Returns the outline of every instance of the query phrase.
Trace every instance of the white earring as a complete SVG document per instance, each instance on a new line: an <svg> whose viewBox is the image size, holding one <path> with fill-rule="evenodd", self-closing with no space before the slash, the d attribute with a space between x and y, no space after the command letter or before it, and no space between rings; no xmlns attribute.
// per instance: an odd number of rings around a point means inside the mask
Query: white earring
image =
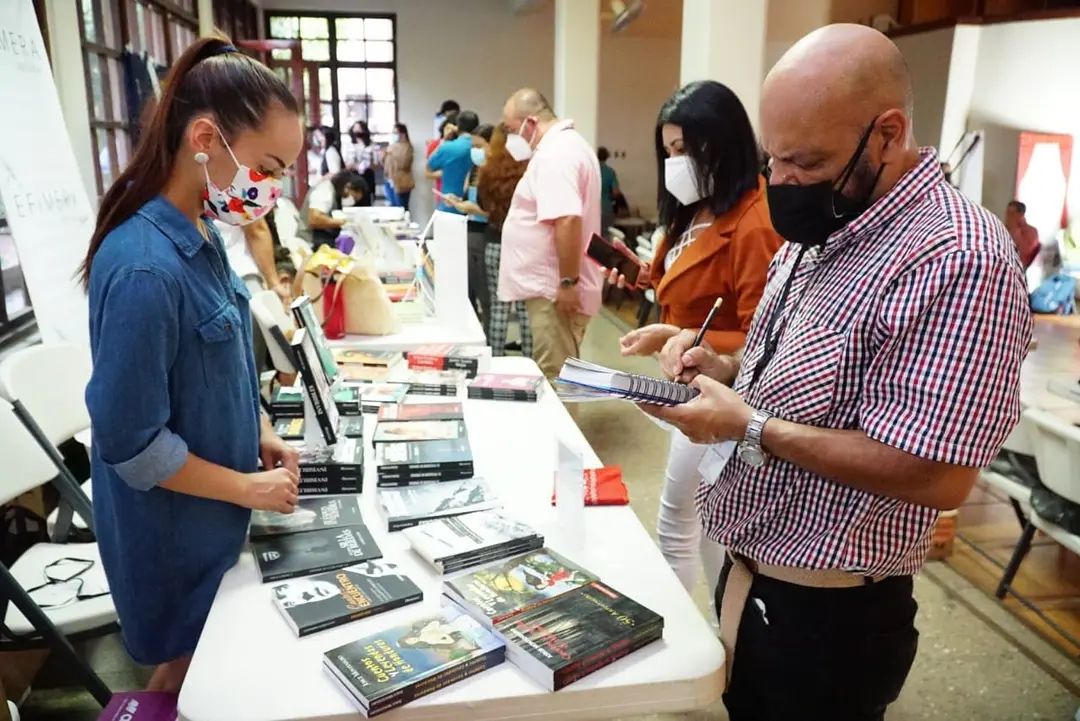
<svg viewBox="0 0 1080 721"><path fill-rule="evenodd" d="M207 164L209 159L208 155L204 152L199 151L194 155L194 159L197 164L203 165Z"/></svg>

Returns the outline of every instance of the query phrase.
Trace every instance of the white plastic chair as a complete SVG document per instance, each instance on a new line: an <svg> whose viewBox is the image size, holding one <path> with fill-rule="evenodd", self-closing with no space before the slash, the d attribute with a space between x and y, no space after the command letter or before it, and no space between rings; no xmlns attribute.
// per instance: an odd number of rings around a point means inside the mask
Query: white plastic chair
<svg viewBox="0 0 1080 721"><path fill-rule="evenodd" d="M1052 492L1073 503L1080 504L1080 429L1054 414L1038 409L1028 409L1023 414L1028 421L1041 481ZM1034 525L1070 551L1080 555L1080 537L1044 519L1036 513L1031 513L1031 519Z"/></svg>
<svg viewBox="0 0 1080 721"><path fill-rule="evenodd" d="M62 606L41 609L25 590L46 583L45 568L59 559L72 558L92 560L95 564L83 575L86 584L96 588L105 588L104 576L97 544L38 543L30 547L10 567L0 564L0 600L0 609L3 615L3 627L0 631L0 652L7 648L48 647L72 664L84 685L103 706L108 702L110 692L98 676L75 653L67 637L73 635L96 635L116 630L117 616L111 595L74 601ZM16 415L14 408L5 400L0 400L0 457L4 457L4 471L0 475L0 505L6 504L19 495L50 482L57 486L62 496L72 500L80 493L77 486L62 474L54 461Z"/></svg>
<svg viewBox="0 0 1080 721"><path fill-rule="evenodd" d="M290 345L287 339L295 328L293 318L285 311L281 299L274 291L266 290L253 294L250 304L252 314L263 336L275 370L284 374L296 374L296 370Z"/></svg>
<svg viewBox="0 0 1080 721"><path fill-rule="evenodd" d="M54 448L77 436L84 437L91 424L84 397L92 370L91 350L85 345L63 343L35 345L15 351L0 364L0 395L12 402L18 401L29 414ZM48 529L51 536L59 519L59 508L48 516ZM72 523L77 529L86 530L89 526L80 514L75 514ZM87 497L92 497L91 481L87 480L82 487Z"/></svg>

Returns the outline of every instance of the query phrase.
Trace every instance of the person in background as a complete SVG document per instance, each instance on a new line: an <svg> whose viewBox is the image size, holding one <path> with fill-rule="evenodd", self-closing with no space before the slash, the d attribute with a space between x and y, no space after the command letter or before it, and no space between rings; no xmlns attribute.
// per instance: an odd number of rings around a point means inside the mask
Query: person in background
<svg viewBox="0 0 1080 721"><path fill-rule="evenodd" d="M428 159L427 166L428 173L441 173L441 194L462 197L467 193L466 185L467 177L472 167L471 151L473 144L471 135L480 124L476 112L465 110L458 115L452 126L448 123L447 127L452 127L453 138L444 140ZM441 196L438 209L449 212L458 212Z"/></svg>
<svg viewBox="0 0 1080 721"><path fill-rule="evenodd" d="M375 167L379 164L378 149L374 144L367 123L361 120L356 120L350 128L349 134L351 141L350 161L347 167L359 173L364 179L369 192L365 194L363 201L357 205L372 206L375 183Z"/></svg>
<svg viewBox="0 0 1080 721"><path fill-rule="evenodd" d="M675 408L643 407L643 411L674 425L696 442L716 444L703 465L707 473L696 500L707 534L729 551L716 596L730 676L723 698L731 721L806 719L881 721L903 687L918 647L912 575L923 566L939 513L963 504L983 468L991 463L1020 416L1020 371L1032 331L1025 279L1003 224L946 182L934 149L917 147L911 126L914 101L909 70L898 47L882 33L862 25L829 25L799 40L770 70L760 95L762 145L772 161L767 204L774 228L787 242L772 261L768 283L740 358L693 346L693 329L671 338L660 357L665 374L691 384L701 395Z"/></svg>
<svg viewBox="0 0 1080 721"><path fill-rule="evenodd" d="M425 161L424 172L426 177L432 180L434 190L440 194L442 190L442 171L431 171L427 166L426 162L444 142L451 141L457 137L457 111L449 111L438 126L436 136L428 142L425 148Z"/></svg>
<svg viewBox="0 0 1080 721"><path fill-rule="evenodd" d="M608 165L609 152L606 147L600 146L597 151L598 160L600 164L601 182L601 233L606 236L609 228L614 224L615 216L615 199L622 196L615 170Z"/></svg>
<svg viewBox="0 0 1080 721"><path fill-rule="evenodd" d="M383 165L385 174L384 191L391 206L409 208L409 201L415 182L412 173L412 168L414 153L406 125L397 122L394 127L394 134L390 145L387 150Z"/></svg>
<svg viewBox="0 0 1080 721"><path fill-rule="evenodd" d="M460 104L455 100L449 99L444 101L440 107L439 111L435 114L433 126L435 139L442 139L443 123L452 116L456 116L460 111Z"/></svg>
<svg viewBox="0 0 1080 721"><path fill-rule="evenodd" d="M478 205L477 185L480 168L485 160L494 126L488 124L479 125L471 134L470 167L465 182L465 198L452 193L445 193L443 200L457 212L468 215L467 235L468 289L470 301L477 310L482 326L488 328L490 324L490 296L485 265L487 213Z"/></svg>
<svg viewBox="0 0 1080 721"><path fill-rule="evenodd" d="M363 176L353 170L342 170L330 178L325 179L309 191L302 205L299 215L300 225L297 232L298 236L309 242L314 250L326 244L335 246L337 237L347 221L343 218L335 219L332 215L334 210L340 210L344 207L365 205L364 200L371 194Z"/></svg>
<svg viewBox="0 0 1080 721"><path fill-rule="evenodd" d="M503 227L498 293L503 301L525 301L533 336L534 358L547 378L555 379L567 357L577 356L590 318L598 312L601 303L602 273L595 263L582 260L592 235L600 232L600 167L594 151L574 128L572 120L558 120L546 99L536 89L526 88L513 93L503 108L503 124L507 131L506 149L517 162L529 160L528 168L517 185Z"/></svg>
<svg viewBox="0 0 1080 721"><path fill-rule="evenodd" d="M93 371L85 396L95 438L91 451L96 538L127 650L137 663L156 666L147 688L154 691L179 691L223 574L234 565L245 544L251 509L291 513L297 504L298 453L276 436L260 410L259 385L252 354L248 289L230 269L212 219L239 226L264 218L281 194L282 177L305 143L299 106L289 87L272 71L217 37L195 40L174 62L131 161L103 197L81 274L88 291Z"/></svg>
<svg viewBox="0 0 1080 721"><path fill-rule="evenodd" d="M1026 205L1018 200L1012 200L1007 206L1004 223L1012 238L1022 264L1025 270L1031 266L1038 257L1041 250L1041 244L1038 232L1036 228L1026 222Z"/></svg>
<svg viewBox="0 0 1080 721"><path fill-rule="evenodd" d="M337 131L329 126L321 126L314 131L313 135L314 143L317 147L319 152L319 178L326 178L341 171L344 166L340 148L340 142Z"/></svg>
<svg viewBox="0 0 1080 721"><path fill-rule="evenodd" d="M622 355L653 355L684 328L700 328L718 296L724 300L704 338L718 353L733 353L741 349L764 289L770 261L783 242L770 222L760 151L748 116L738 97L727 87L715 81L696 81L681 88L661 107L655 128L660 220L665 232L652 264L639 274L638 289L653 287L661 310L660 322L629 332L619 340ZM721 545L702 535L694 498L702 477L698 469L709 446L693 444L677 429L672 435L657 524L657 535L661 551L688 592L694 588L703 561L710 590L714 592L723 561ZM612 271L611 281L620 284L625 280Z"/></svg>

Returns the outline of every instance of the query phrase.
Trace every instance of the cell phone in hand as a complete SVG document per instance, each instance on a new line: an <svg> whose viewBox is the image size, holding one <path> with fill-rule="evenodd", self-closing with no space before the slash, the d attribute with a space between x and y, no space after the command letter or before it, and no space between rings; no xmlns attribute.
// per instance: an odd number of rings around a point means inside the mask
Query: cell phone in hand
<svg viewBox="0 0 1080 721"><path fill-rule="evenodd" d="M636 284L643 265L639 258L624 246L617 246L601 236L594 233L590 241L587 251L588 256L605 268L615 268L625 279L627 285L632 286Z"/></svg>

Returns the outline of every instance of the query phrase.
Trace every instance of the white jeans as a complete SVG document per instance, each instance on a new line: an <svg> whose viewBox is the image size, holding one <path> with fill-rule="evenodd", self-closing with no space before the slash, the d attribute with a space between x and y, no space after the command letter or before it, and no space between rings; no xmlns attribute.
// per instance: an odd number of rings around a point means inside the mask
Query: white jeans
<svg viewBox="0 0 1080 721"><path fill-rule="evenodd" d="M681 432L673 430L657 522L657 532L661 552L688 592L693 589L697 581L699 566L704 565L709 590L710 622L718 629L717 615L714 600L716 585L723 565L724 553L721 545L705 536L695 506L694 497L701 481L701 475L698 468L709 446L691 443Z"/></svg>

